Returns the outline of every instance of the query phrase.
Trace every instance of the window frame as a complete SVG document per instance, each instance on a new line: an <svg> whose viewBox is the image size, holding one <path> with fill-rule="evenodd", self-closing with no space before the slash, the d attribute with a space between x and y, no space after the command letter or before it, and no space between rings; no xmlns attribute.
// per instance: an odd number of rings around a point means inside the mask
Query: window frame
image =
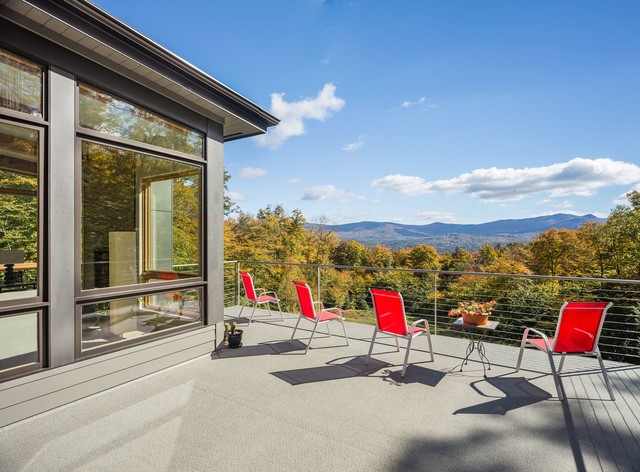
<svg viewBox="0 0 640 472"><path fill-rule="evenodd" d="M207 316L207 254L205 245L207 234L206 220L207 210L207 134L172 119L167 120L201 134L203 138L203 149L201 157L129 139L94 131L79 125L80 101L80 85L84 84L163 118L166 116L139 105L134 101L77 78L75 90L75 163L76 185L74 191L75 220L76 224L74 239L75 334L75 359L81 360L143 344L189 331L202 328L205 324ZM199 276L181 279L157 281L112 287L82 289L82 175L82 142L86 142L146 154L152 157L171 160L200 167L199 254ZM82 307L90 304L114 301L137 297L143 297L170 291L188 290L189 289L200 289L201 293L200 306L201 306L200 319L196 322L144 336L82 351Z"/></svg>
<svg viewBox="0 0 640 472"><path fill-rule="evenodd" d="M0 123L18 127L21 127L37 131L39 135L37 169L37 187L38 217L37 227L38 231L37 240L37 250L38 254L36 295L31 297L26 297L9 300L0 300L0 317L5 309L12 309L20 306L31 307L37 305L41 305L46 298L45 268L46 254L44 240L46 239L45 228L46 183L46 169L44 165L45 143L47 136L45 127L33 124L4 119L2 112L0 110Z"/></svg>
<svg viewBox="0 0 640 472"><path fill-rule="evenodd" d="M24 376L48 368L50 356L49 347L50 332L49 327L49 268L48 229L49 172L48 168L49 138L50 95L49 90L50 80L49 75L50 71L49 67L25 54L2 47L2 50L40 66L42 73L42 116L34 115L7 108L0 107L0 122L15 126L36 130L39 134L37 169L38 229L37 243L38 259L36 296L0 301L0 318L22 315L32 313L37 313L37 332L38 362L9 369L4 372L0 371L0 382Z"/></svg>

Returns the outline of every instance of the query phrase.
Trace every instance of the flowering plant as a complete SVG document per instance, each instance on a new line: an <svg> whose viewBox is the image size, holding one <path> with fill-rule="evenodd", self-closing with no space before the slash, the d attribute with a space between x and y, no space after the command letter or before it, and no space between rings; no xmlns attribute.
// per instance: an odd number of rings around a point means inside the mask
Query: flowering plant
<svg viewBox="0 0 640 472"><path fill-rule="evenodd" d="M458 317L464 315L469 315L474 316L479 315L490 314L493 307L497 305L497 301L493 300L485 302L480 302L473 300L471 301L458 302L457 307L452 309L448 311L448 316L452 316Z"/></svg>

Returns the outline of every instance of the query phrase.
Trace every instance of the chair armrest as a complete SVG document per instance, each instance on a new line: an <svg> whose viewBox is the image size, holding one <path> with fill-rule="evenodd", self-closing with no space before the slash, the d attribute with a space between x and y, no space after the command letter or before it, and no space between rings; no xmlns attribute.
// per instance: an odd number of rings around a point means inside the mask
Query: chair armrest
<svg viewBox="0 0 640 472"><path fill-rule="evenodd" d="M269 294L274 294L272 295L276 298L278 298L276 292L274 291L263 291L257 296L261 296Z"/></svg>
<svg viewBox="0 0 640 472"><path fill-rule="evenodd" d="M333 311L339 313L341 312L341 309L336 307L331 307L333 308L323 308L323 311Z"/></svg>
<svg viewBox="0 0 640 472"><path fill-rule="evenodd" d="M548 351L551 351L551 346L550 346L548 337L542 332L533 328L526 328L523 334L523 339L528 339L529 335L529 332L532 332L542 338Z"/></svg>
<svg viewBox="0 0 640 472"><path fill-rule="evenodd" d="M409 328L409 333L412 334L415 330L415 328L419 323L424 322L426 331L427 330L429 330L429 328L428 321L425 319L420 319L413 322L410 329Z"/></svg>
<svg viewBox="0 0 640 472"><path fill-rule="evenodd" d="M315 301L314 300L313 305L318 305L320 310L325 310L323 303L320 301Z"/></svg>

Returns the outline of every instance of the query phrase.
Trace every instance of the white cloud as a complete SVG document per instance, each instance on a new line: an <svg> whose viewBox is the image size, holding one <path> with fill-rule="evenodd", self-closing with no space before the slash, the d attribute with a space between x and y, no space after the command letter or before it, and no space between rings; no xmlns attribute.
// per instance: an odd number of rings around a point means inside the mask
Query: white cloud
<svg viewBox="0 0 640 472"><path fill-rule="evenodd" d="M363 135L359 135L356 141L352 143L345 144L342 148L343 151L351 152L360 149L365 143L365 136Z"/></svg>
<svg viewBox="0 0 640 472"><path fill-rule="evenodd" d="M229 191L227 194L231 200L235 202L242 201L246 201L247 199L244 195L234 191Z"/></svg>
<svg viewBox="0 0 640 472"><path fill-rule="evenodd" d="M424 211L416 213L416 216L422 220L426 222L438 222L449 223L455 221L455 216L451 213L435 211Z"/></svg>
<svg viewBox="0 0 640 472"><path fill-rule="evenodd" d="M373 199L372 201L371 199L371 204L377 205L381 203L381 200L379 199Z"/></svg>
<svg viewBox="0 0 640 472"><path fill-rule="evenodd" d="M402 108L407 108L425 103L426 101L426 97L422 96L424 97L420 97L417 101L413 102L406 100L401 103Z"/></svg>
<svg viewBox="0 0 640 472"><path fill-rule="evenodd" d="M300 182L303 180L300 178L292 178L287 180L287 182L291 184L295 184Z"/></svg>
<svg viewBox="0 0 640 472"><path fill-rule="evenodd" d="M337 188L333 185L329 184L330 185L321 185L308 188L305 191L302 200L312 201L332 199L336 199L345 202L356 200L366 200L366 197L358 195L348 191Z"/></svg>
<svg viewBox="0 0 640 472"><path fill-rule="evenodd" d="M621 194L613 201L613 204L618 205L629 205L629 201L627 197L627 193L630 193L628 192L633 190L637 191L640 191L640 181L639 183L635 185L632 189Z"/></svg>
<svg viewBox="0 0 640 472"><path fill-rule="evenodd" d="M267 171L266 169L251 167L244 167L239 171L238 176L241 179L255 179L263 177L267 175Z"/></svg>
<svg viewBox="0 0 640 472"><path fill-rule="evenodd" d="M555 164L545 167L515 169L511 168L500 168L477 169L450 179L428 182L419 176L388 175L371 183L374 188L394 191L409 195L420 195L430 193L456 194L467 193L487 202L499 202L520 200L530 195L542 192L548 193L552 197L565 197L570 195L585 196L593 195L597 188L615 185L626 185L640 182L640 166L607 158L593 159L575 158L567 162Z"/></svg>
<svg viewBox="0 0 640 472"><path fill-rule="evenodd" d="M299 101L287 102L284 98L285 93L271 93L271 113L280 119L280 123L265 134L253 138L258 146L274 149L278 148L290 137L306 134L305 121L310 120L324 121L334 113L339 111L345 106L345 101L335 95L336 86L331 83L326 83L315 98L305 98Z"/></svg>

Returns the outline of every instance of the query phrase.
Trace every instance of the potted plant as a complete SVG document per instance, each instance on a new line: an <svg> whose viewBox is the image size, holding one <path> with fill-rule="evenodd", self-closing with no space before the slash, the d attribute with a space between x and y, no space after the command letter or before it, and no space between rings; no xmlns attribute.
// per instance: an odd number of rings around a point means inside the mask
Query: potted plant
<svg viewBox="0 0 640 472"><path fill-rule="evenodd" d="M493 307L497 306L497 301L493 300L484 302L480 302L474 300L470 301L466 301L458 302L457 307L449 310L448 315L454 317L462 317L465 324L482 325L486 324L489 316Z"/></svg>
<svg viewBox="0 0 640 472"><path fill-rule="evenodd" d="M242 346L242 336L243 330L237 329L237 322L231 323L233 324L225 323L225 339L227 342L229 348L238 348Z"/></svg>

